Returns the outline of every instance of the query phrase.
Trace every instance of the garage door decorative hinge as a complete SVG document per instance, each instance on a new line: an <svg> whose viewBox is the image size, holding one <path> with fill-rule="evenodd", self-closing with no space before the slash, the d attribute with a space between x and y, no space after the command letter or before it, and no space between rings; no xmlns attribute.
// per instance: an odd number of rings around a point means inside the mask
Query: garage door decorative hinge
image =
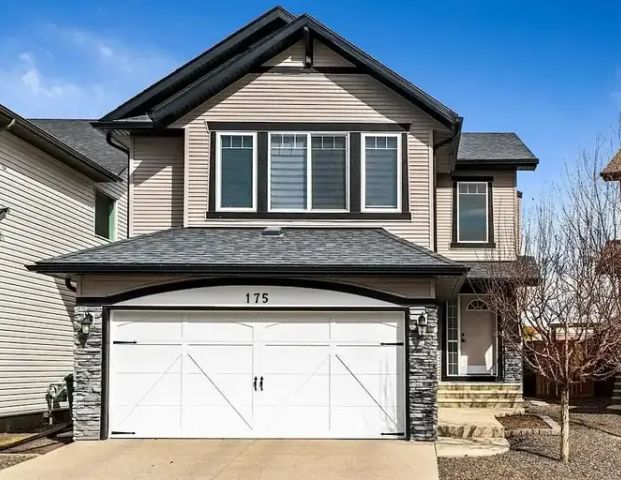
<svg viewBox="0 0 621 480"><path fill-rule="evenodd" d="M404 346L404 342L381 342L380 345L383 346Z"/></svg>
<svg viewBox="0 0 621 480"><path fill-rule="evenodd" d="M113 344L137 344L137 341L113 341Z"/></svg>
<svg viewBox="0 0 621 480"><path fill-rule="evenodd" d="M405 432L382 432L381 435L384 436L405 436Z"/></svg>
<svg viewBox="0 0 621 480"><path fill-rule="evenodd" d="M135 432L123 431L111 431L110 433L113 435L135 435Z"/></svg>

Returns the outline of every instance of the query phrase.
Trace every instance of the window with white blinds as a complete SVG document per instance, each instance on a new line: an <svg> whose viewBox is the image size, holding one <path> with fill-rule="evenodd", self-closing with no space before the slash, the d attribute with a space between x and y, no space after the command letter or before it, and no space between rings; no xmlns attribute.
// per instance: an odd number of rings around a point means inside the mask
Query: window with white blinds
<svg viewBox="0 0 621 480"><path fill-rule="evenodd" d="M367 211L398 211L400 207L401 185L401 148L400 135L390 134L377 135L371 134L363 134L362 165L362 201L363 209Z"/></svg>
<svg viewBox="0 0 621 480"><path fill-rule="evenodd" d="M269 206L271 211L347 211L348 174L347 157L347 136L343 134L277 133L271 133L269 141Z"/></svg>

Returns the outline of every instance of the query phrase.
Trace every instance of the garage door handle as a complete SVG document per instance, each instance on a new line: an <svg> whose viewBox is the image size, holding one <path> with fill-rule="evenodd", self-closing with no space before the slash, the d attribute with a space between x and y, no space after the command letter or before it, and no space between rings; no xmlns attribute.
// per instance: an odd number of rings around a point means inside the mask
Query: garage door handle
<svg viewBox="0 0 621 480"><path fill-rule="evenodd" d="M253 381L253 385L254 391L257 391L257 376L255 376Z"/></svg>
<svg viewBox="0 0 621 480"><path fill-rule="evenodd" d="M260 390L263 391L263 376L261 376L260 379L260 384L259 382L260 388Z"/></svg>

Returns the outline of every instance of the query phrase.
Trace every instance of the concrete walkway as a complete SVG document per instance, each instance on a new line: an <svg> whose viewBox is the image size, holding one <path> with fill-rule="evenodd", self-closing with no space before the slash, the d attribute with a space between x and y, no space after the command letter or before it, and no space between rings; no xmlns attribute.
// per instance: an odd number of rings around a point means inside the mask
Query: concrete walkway
<svg viewBox="0 0 621 480"><path fill-rule="evenodd" d="M0 480L94 480L127 479L137 480L156 479L178 480L285 479L305 480L378 479L438 480L438 473L435 446L431 443L395 441L297 440L108 440L96 442L76 442L39 457L0 471Z"/></svg>

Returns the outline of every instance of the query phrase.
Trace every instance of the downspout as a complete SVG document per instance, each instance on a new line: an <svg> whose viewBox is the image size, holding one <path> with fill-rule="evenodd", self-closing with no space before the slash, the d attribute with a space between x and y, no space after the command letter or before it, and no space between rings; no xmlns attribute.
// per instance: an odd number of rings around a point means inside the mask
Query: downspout
<svg viewBox="0 0 621 480"><path fill-rule="evenodd" d="M77 288L71 283L71 278L65 278L65 284L66 288L75 293L77 292Z"/></svg>
<svg viewBox="0 0 621 480"><path fill-rule="evenodd" d="M130 234L129 230L130 218L130 199L129 197L130 193L129 189L130 177L130 150L122 145L115 142L111 131L106 131L106 142L111 146L123 152L127 155L127 196L126 218L127 216L126 225L126 238L129 238Z"/></svg>
<svg viewBox="0 0 621 480"><path fill-rule="evenodd" d="M437 252L438 245L437 234L437 190L436 179L437 175L435 158L437 150L441 147L452 142L461 135L461 131L463 122L463 117L458 117L453 135L433 145L433 153L434 157L433 164L434 169L433 176L434 216L434 251ZM454 164L456 162L457 148L454 145L449 155L449 168L451 171Z"/></svg>

